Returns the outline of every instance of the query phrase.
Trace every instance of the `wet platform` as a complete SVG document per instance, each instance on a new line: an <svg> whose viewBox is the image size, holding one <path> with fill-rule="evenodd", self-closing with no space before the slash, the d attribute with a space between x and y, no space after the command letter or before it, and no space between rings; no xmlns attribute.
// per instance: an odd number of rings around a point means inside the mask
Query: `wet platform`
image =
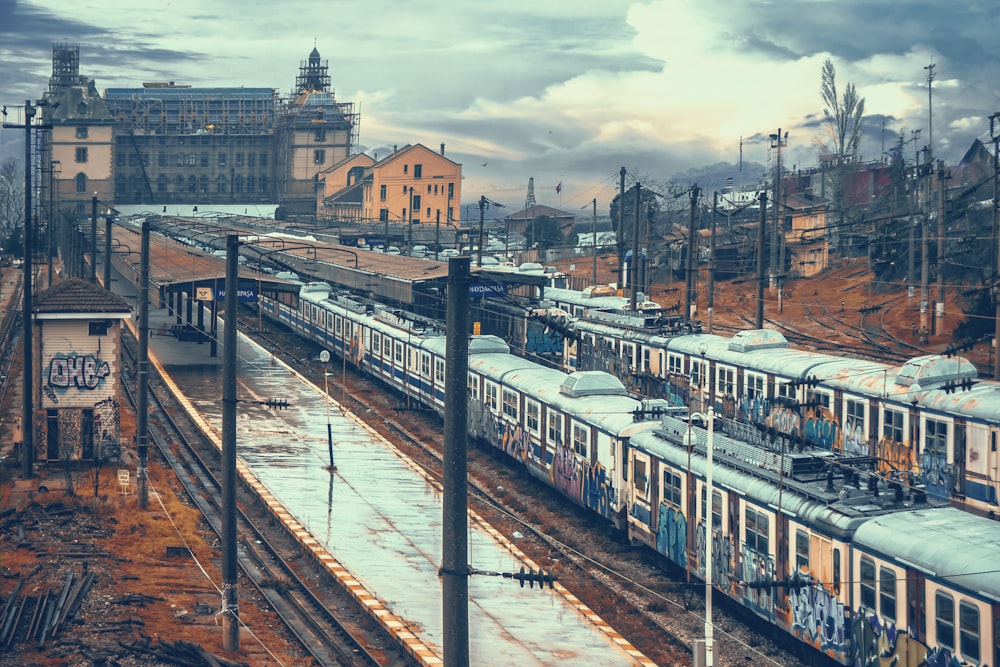
<svg viewBox="0 0 1000 667"><path fill-rule="evenodd" d="M237 445L241 477L269 502L272 512L296 535L313 557L354 591L378 621L406 644L422 665L442 665L442 585L437 573L442 557L442 490L438 483L425 477L418 468L381 436L263 348L241 336L238 351L238 392ZM469 582L469 644L472 664L498 666L589 664L593 665L653 665L641 653L557 583L554 590L530 589L502 577L472 576ZM151 335L150 358L186 398L186 403L221 446L222 345L217 357L210 356L211 345ZM469 565L481 571L514 572L523 567L538 567L514 545L470 512ZM165 309L150 309L149 329L164 329L175 322ZM335 473L328 472L327 421L333 432ZM275 398L287 400L287 410L273 410L256 402ZM331 376L331 395L337 392Z"/></svg>

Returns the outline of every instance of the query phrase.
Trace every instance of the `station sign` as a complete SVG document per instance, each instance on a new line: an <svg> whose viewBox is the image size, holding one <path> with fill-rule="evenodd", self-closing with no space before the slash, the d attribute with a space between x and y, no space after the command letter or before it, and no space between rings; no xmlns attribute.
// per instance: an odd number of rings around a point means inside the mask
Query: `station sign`
<svg viewBox="0 0 1000 667"><path fill-rule="evenodd" d="M226 292L224 288L217 288L213 291L212 287L198 287L196 290L195 299L199 301L212 301L213 299L217 301L224 301ZM237 289L237 299L241 302L256 302L258 297L256 288L252 287L245 287Z"/></svg>
<svg viewBox="0 0 1000 667"><path fill-rule="evenodd" d="M508 292L508 284L484 283L471 283L469 289L470 295L479 296L498 294L502 295Z"/></svg>

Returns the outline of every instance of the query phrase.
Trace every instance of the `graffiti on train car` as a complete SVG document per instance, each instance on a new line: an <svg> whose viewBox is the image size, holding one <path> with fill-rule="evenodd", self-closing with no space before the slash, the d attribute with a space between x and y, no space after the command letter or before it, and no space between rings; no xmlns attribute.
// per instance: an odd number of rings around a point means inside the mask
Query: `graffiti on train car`
<svg viewBox="0 0 1000 667"><path fill-rule="evenodd" d="M944 498L948 498L953 482L953 474L952 467L947 464L947 454L943 451L928 448L923 451L921 462L921 481L925 486L928 493Z"/></svg>
<svg viewBox="0 0 1000 667"><path fill-rule="evenodd" d="M538 322L528 320L525 347L528 353L552 357L562 356L564 340L562 335L554 329L550 329Z"/></svg>
<svg viewBox="0 0 1000 667"><path fill-rule="evenodd" d="M742 571L741 578L745 585L742 592L742 598L746 606L758 614L773 622L774 618L774 607L773 588L769 585L757 587L750 585L755 584L769 584L775 580L775 568L774 557L767 553L762 553L743 542L741 553L740 566Z"/></svg>
<svg viewBox="0 0 1000 667"><path fill-rule="evenodd" d="M856 456L867 456L870 454L866 436L865 437L863 419L848 417L844 425L842 441L842 451L845 456L853 457Z"/></svg>
<svg viewBox="0 0 1000 667"><path fill-rule="evenodd" d="M673 562L686 568L687 564L687 519L683 512L678 508L661 501L659 507L656 546L657 551L667 557Z"/></svg>
<svg viewBox="0 0 1000 667"><path fill-rule="evenodd" d="M840 425L827 408L816 408L805 418L804 431L804 437L807 443L829 451L839 447L840 437Z"/></svg>
<svg viewBox="0 0 1000 667"><path fill-rule="evenodd" d="M910 635L908 630L897 627L894 622L884 620L863 608L859 608L853 616L852 628L853 664L857 667L893 667L897 665L918 665L929 667L956 667L970 663L961 661L946 647L928 647Z"/></svg>
<svg viewBox="0 0 1000 667"><path fill-rule="evenodd" d="M558 441L555 447L555 453L550 470L550 481L555 488L568 497L608 519L612 518L613 510L615 506L617 493L605 467L598 463L589 464L578 457L572 447Z"/></svg>
<svg viewBox="0 0 1000 667"><path fill-rule="evenodd" d="M490 412L486 404L480 401L474 400L470 397L468 404L469 434L480 438L514 458L520 460L524 460L528 458L531 451L530 433L519 424L508 422Z"/></svg>
<svg viewBox="0 0 1000 667"><path fill-rule="evenodd" d="M714 530L712 548L712 570L713 584L728 593L732 589L734 572L733 563L733 549L731 539L720 530ZM698 559L700 576L705 577L705 559L706 553L705 520L699 520L696 530L696 551Z"/></svg>
<svg viewBox="0 0 1000 667"><path fill-rule="evenodd" d="M789 596L792 617L791 628L794 634L813 646L825 652L841 655L845 654L848 647L848 638L846 629L847 617L845 606L834 593L825 588L822 582L815 581L810 574L799 573L799 577L806 581L797 591L792 591Z"/></svg>
<svg viewBox="0 0 1000 667"><path fill-rule="evenodd" d="M914 449L909 442L897 441L883 436L877 443L875 456L878 460L878 469L882 472L902 471L917 472L918 468Z"/></svg>

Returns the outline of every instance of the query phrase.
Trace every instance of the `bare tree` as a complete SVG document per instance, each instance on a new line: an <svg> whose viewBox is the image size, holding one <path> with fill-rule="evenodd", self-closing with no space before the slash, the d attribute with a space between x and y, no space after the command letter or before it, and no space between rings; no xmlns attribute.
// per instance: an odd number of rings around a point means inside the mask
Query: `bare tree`
<svg viewBox="0 0 1000 667"><path fill-rule="evenodd" d="M824 105L824 113L827 123L827 129L832 145L821 142L826 151L836 156L837 165L841 165L856 158L860 145L865 99L860 98L853 83L848 83L842 97L838 96L836 81L836 71L831 59L827 58L824 63L822 73L821 94Z"/></svg>
<svg viewBox="0 0 1000 667"><path fill-rule="evenodd" d="M24 177L21 162L15 158L5 158L0 165L0 237L7 238L15 228L22 226L24 214Z"/></svg>

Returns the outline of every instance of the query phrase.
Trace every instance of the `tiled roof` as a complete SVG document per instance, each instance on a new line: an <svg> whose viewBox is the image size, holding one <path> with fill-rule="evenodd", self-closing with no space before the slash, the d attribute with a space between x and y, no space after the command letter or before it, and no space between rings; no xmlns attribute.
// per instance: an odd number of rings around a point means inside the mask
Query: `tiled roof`
<svg viewBox="0 0 1000 667"><path fill-rule="evenodd" d="M36 295L33 312L38 313L131 313L131 306L123 297L108 291L97 285L78 278L72 278L58 283Z"/></svg>

